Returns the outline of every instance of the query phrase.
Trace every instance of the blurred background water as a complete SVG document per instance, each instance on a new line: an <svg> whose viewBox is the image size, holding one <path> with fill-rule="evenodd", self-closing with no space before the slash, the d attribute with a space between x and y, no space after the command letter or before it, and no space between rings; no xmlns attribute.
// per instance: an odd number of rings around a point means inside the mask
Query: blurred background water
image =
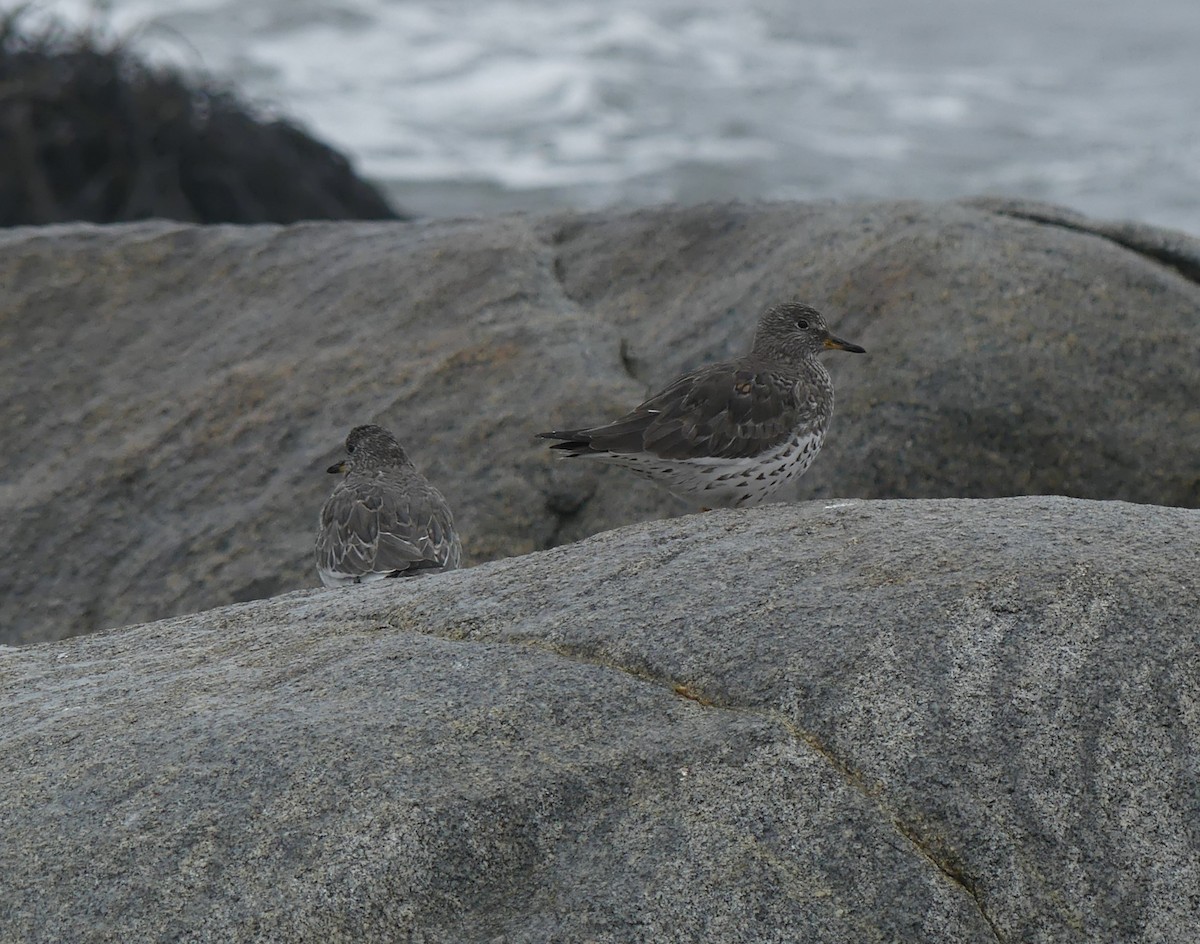
<svg viewBox="0 0 1200 944"><path fill-rule="evenodd" d="M1016 195L1064 204L1096 216L1139 220L1200 233L1200 0L807 0L607 0L108 0L42 0L38 8L79 23L102 19L111 31L134 34L134 47L154 59L208 72L233 83L254 104L297 119L316 135L346 152L404 208L426 216L734 198L943 198L986 193Z"/></svg>

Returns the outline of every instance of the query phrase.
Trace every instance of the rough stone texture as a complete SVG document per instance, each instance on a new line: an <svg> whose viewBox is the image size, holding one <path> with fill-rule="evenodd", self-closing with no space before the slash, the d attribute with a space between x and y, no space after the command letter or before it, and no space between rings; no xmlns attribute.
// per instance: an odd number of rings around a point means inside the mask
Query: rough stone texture
<svg viewBox="0 0 1200 944"><path fill-rule="evenodd" d="M778 942L1192 942L1200 922L1200 511L1037 497L986 501L811 502L645 523L547 552L424 579L334 591L312 590L139 627L0 653L0 939L31 942L643 941Z"/></svg>
<svg viewBox="0 0 1200 944"><path fill-rule="evenodd" d="M13 230L0 234L0 432L8 457L0 476L0 641L31 641L257 598L316 583L311 551L316 513L331 485L324 472L351 426L373 420L393 429L454 508L469 559L478 561L540 549L633 521L678 514L685 506L621 470L555 461L535 431L611 417L685 369L744 349L763 306L795 295L822 307L839 333L868 347L867 357L828 356L840 401L824 451L798 486L801 497L987 497L1053 492L1193 507L1200 504L1199 244L1181 234L1089 222L1057 208L992 202L985 204L745 205L402 224L312 224L287 227L196 227L165 223Z"/></svg>

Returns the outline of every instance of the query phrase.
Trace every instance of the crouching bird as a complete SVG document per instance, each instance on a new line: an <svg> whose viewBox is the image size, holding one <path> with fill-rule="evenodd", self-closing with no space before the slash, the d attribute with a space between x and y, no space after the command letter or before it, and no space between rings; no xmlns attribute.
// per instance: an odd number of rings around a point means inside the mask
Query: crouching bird
<svg viewBox="0 0 1200 944"><path fill-rule="evenodd" d="M329 587L444 571L461 567L461 545L450 510L442 494L419 472L393 434L376 425L362 425L351 430L345 442L347 457L329 468L328 473L346 473L321 509L315 552L319 578Z"/></svg>

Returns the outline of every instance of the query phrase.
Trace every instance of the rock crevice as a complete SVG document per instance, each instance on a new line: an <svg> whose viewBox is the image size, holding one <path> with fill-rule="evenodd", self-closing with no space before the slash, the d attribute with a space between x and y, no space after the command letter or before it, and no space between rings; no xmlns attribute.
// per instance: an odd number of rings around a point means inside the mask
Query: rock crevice
<svg viewBox="0 0 1200 944"><path fill-rule="evenodd" d="M313 520L330 487L324 472L351 427L372 421L394 430L452 507L471 562L528 553L629 523L675 515L688 509L658 488L619 470L556 461L536 432L616 416L683 371L745 350L763 307L797 295L824 310L837 330L867 347L867 357L834 361L837 409L822 453L797 485L796 496L870 498L994 497L1046 493L1192 507L1200 503L1194 444L1200 437L1200 375L1193 344L1200 289L1159 265L1068 228L1032 225L981 207L952 203L729 205L421 223L322 223L244 228L151 223L99 227L75 226L0 231L0 281L5 287L7 345L0 348L0 437L21 460L0 484L0 564L13 589L0 600L0 641L27 642L177 614L313 584Z"/></svg>

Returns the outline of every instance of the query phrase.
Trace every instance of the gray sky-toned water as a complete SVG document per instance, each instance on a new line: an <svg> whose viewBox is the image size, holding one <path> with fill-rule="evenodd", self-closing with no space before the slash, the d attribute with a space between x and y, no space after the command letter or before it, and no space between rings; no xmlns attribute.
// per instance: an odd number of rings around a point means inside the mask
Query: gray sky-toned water
<svg viewBox="0 0 1200 944"><path fill-rule="evenodd" d="M1097 216L1140 220L1200 233L1200 3L1195 0L879 0L691 0L611 0L603 5L569 0L111 0L106 6L114 29L137 29L136 45L153 55L230 78L253 101L298 119L312 132L349 153L359 168L413 212L441 215L732 198L946 198L983 192L1055 201ZM84 21L94 6L84 0L49 0L42 7Z"/></svg>

